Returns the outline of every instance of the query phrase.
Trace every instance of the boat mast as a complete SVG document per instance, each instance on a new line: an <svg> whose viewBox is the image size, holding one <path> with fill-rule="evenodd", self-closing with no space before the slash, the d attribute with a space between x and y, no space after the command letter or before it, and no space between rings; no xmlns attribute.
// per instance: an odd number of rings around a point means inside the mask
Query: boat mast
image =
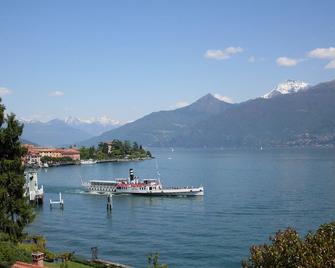
<svg viewBox="0 0 335 268"><path fill-rule="evenodd" d="M156 170L158 178L159 184L161 184L160 179L160 175L158 163L157 159L155 159L156 166Z"/></svg>

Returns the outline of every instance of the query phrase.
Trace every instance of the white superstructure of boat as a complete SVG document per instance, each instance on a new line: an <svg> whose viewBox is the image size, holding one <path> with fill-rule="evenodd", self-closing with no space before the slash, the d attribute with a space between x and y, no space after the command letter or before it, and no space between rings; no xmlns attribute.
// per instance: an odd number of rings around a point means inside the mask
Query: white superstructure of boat
<svg viewBox="0 0 335 268"><path fill-rule="evenodd" d="M96 162L98 161L91 159L87 159L89 160L82 160L81 159L80 164L85 165L89 165L98 163Z"/></svg>
<svg viewBox="0 0 335 268"><path fill-rule="evenodd" d="M131 168L129 174L129 178L110 180L106 181L102 180L91 180L88 182L82 182L82 186L84 187L86 191L95 194L130 194L134 195L157 196L200 196L204 195L204 190L203 186L195 187L165 187L161 184L160 179L147 179L141 180L134 176L133 170Z"/></svg>

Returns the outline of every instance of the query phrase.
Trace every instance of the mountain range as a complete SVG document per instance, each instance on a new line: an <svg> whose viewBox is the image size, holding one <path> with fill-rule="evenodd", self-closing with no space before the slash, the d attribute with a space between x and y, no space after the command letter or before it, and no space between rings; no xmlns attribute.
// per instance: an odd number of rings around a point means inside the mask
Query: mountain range
<svg viewBox="0 0 335 268"><path fill-rule="evenodd" d="M30 141L29 143L34 143L45 146L64 146L77 143L77 142L91 138L91 137L99 135L108 130L118 127L120 124L119 122L106 117L96 118L89 120L83 120L73 117L68 117L63 120L59 119L54 119L47 122L43 122L34 120L20 120L24 125L24 129L22 139Z"/></svg>
<svg viewBox="0 0 335 268"><path fill-rule="evenodd" d="M120 121L112 119L106 116L98 117L94 117L90 119L85 119L87 120L77 118L72 116L71 116L64 118L64 122L68 125L72 127L83 131L93 136L97 136L105 132L118 127L122 125Z"/></svg>
<svg viewBox="0 0 335 268"><path fill-rule="evenodd" d="M99 136L86 140L80 144L84 145L91 145L106 140L119 139L136 141L147 146L200 147L253 147L268 146L272 147L285 146L335 146L335 80L319 84L315 86L310 86L302 82L289 80L280 85L263 97L236 104L230 104L219 100L209 93L191 105L171 111L164 111L152 113L144 117L113 130L106 132Z"/></svg>
<svg viewBox="0 0 335 268"><path fill-rule="evenodd" d="M130 123L120 126L119 122L105 118L98 120L81 120L70 116L64 120L55 119L45 123L36 121L24 122L25 126L22 138L41 145L52 145L56 146L74 144L81 146L88 146L95 145L102 141L107 141L115 139L135 141L146 146L173 147L268 147L291 146L335 146L335 80L311 86L301 81L288 80L275 87L262 97L235 104L228 103L218 99L209 93L192 104L185 107L173 110L154 112Z"/></svg>
<svg viewBox="0 0 335 268"><path fill-rule="evenodd" d="M113 130L106 132L99 136L80 143L82 145L89 145L96 144L102 141L117 139L134 141L147 146L164 146L171 140L185 130L190 128L197 123L206 120L212 116L219 114L223 112L232 105L232 104L221 101L209 94L190 105L176 110L154 112L144 117Z"/></svg>

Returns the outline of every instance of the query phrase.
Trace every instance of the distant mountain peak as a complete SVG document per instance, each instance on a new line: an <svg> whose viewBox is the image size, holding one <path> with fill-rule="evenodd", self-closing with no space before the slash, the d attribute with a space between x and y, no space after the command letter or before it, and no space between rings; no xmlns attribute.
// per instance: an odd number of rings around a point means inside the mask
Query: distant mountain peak
<svg viewBox="0 0 335 268"><path fill-rule="evenodd" d="M209 98L210 99L215 98L214 94L210 93L207 93L206 95L201 98Z"/></svg>
<svg viewBox="0 0 335 268"><path fill-rule="evenodd" d="M216 114L224 110L231 105L231 104L216 98L213 94L209 93L204 96L200 98L188 106L180 109L186 109L190 111L197 112L204 112L210 114Z"/></svg>
<svg viewBox="0 0 335 268"><path fill-rule="evenodd" d="M204 102L208 102L217 101L218 99L214 97L214 95L210 93L207 94L200 98L196 101L194 102L197 103Z"/></svg>
<svg viewBox="0 0 335 268"><path fill-rule="evenodd" d="M64 119L64 122L68 124L68 125L72 125L74 126L84 124L99 124L105 126L116 126L121 125L121 122L117 120L111 118L107 116L96 117L92 117L88 119L81 119L76 117L70 116L69 116Z"/></svg>
<svg viewBox="0 0 335 268"><path fill-rule="evenodd" d="M311 86L307 83L302 81L288 79L284 82L281 83L276 86L269 92L262 97L266 99L267 99L275 97L279 95L295 93L299 91L305 90Z"/></svg>

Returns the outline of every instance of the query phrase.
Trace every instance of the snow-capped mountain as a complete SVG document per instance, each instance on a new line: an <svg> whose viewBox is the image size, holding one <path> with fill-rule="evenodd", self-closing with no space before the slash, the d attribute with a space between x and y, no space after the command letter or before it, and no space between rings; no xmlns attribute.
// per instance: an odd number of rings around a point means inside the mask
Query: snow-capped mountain
<svg viewBox="0 0 335 268"><path fill-rule="evenodd" d="M54 119L47 122L43 122L34 120L24 120L20 120L24 125L22 139L27 140L42 146L62 146L71 144L75 144L79 141L89 138L93 136L85 131L79 129L71 126L65 123L64 120Z"/></svg>
<svg viewBox="0 0 335 268"><path fill-rule="evenodd" d="M71 116L64 118L64 122L68 125L80 130L82 130L94 136L102 134L104 132L118 127L121 126L121 122L119 121L106 116L97 117L93 117L88 119L82 119Z"/></svg>
<svg viewBox="0 0 335 268"><path fill-rule="evenodd" d="M92 117L88 119L81 119L71 116L69 116L64 119L64 122L70 125L92 124L100 124L106 126L117 126L121 125L120 121L113 119L107 116L96 117Z"/></svg>
<svg viewBox="0 0 335 268"><path fill-rule="evenodd" d="M71 144L75 144L80 141L96 136L100 135L104 132L114 129L121 125L121 123L106 116L104 116L97 118L92 118L85 120L74 117L68 117L64 119L54 119L47 122L43 122L36 120L22 119L24 118L19 119L24 125L24 129L22 138L36 143L42 145L50 145L55 146Z"/></svg>
<svg viewBox="0 0 335 268"><path fill-rule="evenodd" d="M302 90L306 90L309 86L309 84L302 81L292 80L288 80L284 82L279 84L273 88L270 92L264 95L263 98L269 99L279 95L295 93Z"/></svg>

